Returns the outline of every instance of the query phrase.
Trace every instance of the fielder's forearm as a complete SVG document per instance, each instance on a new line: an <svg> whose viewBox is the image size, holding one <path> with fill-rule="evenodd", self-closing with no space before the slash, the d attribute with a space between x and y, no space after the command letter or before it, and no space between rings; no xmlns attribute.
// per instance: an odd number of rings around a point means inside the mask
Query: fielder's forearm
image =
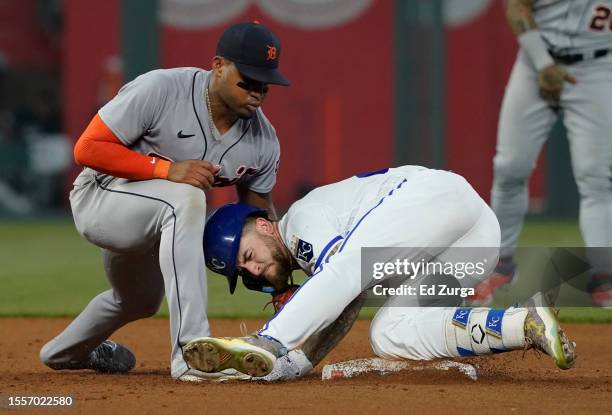
<svg viewBox="0 0 612 415"><path fill-rule="evenodd" d="M508 23L512 31L516 36L521 47L530 59L536 69L540 71L555 64L554 60L548 51L548 48L538 29L533 12L533 0L508 0L506 6L506 15Z"/></svg>
<svg viewBox="0 0 612 415"><path fill-rule="evenodd" d="M507 0L506 7L506 18L511 30L517 37L530 30L537 30L537 26L533 14L533 0Z"/></svg>
<svg viewBox="0 0 612 415"><path fill-rule="evenodd" d="M362 293L349 304L335 322L315 335L311 336L302 346L302 350L314 368L340 341L341 341L350 330L356 320L366 298L366 294Z"/></svg>
<svg viewBox="0 0 612 415"><path fill-rule="evenodd" d="M152 156L145 156L126 147L114 134L97 113L75 144L74 153L75 161L80 165L88 167L103 173L132 180L166 179L171 162Z"/></svg>

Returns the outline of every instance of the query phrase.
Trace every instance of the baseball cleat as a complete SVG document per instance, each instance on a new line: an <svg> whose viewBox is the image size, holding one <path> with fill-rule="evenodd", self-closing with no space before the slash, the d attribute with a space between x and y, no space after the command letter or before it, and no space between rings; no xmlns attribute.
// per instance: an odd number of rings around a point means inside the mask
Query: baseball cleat
<svg viewBox="0 0 612 415"><path fill-rule="evenodd" d="M529 300L525 306L528 311L524 324L526 349L534 348L543 352L552 357L556 364L561 369L570 369L574 364L576 359L575 344L571 341L560 327L556 311L550 306L541 293L538 293Z"/></svg>
<svg viewBox="0 0 612 415"><path fill-rule="evenodd" d="M500 259L493 273L486 278L476 286L474 295L469 297L469 305L475 307L480 307L489 305L493 300L495 292L501 287L512 283L515 277L516 271L516 265L510 257L506 259Z"/></svg>
<svg viewBox="0 0 612 415"><path fill-rule="evenodd" d="M94 349L89 356L85 368L104 373L124 373L134 368L136 361L135 357L131 351L125 347L108 339Z"/></svg>
<svg viewBox="0 0 612 415"><path fill-rule="evenodd" d="M206 373L219 372L229 369L234 369L244 374L257 377L265 376L273 369L276 358L282 348L278 342L256 335L238 338L222 338L204 337L193 340L183 347L184 358L191 367Z"/></svg>

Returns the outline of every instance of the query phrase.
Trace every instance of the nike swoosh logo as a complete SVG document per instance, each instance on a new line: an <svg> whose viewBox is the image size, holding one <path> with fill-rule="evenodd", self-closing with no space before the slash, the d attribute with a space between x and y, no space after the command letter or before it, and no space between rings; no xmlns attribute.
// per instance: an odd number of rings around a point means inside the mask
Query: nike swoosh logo
<svg viewBox="0 0 612 415"><path fill-rule="evenodd" d="M183 130L181 130L177 133L177 137L180 138L187 138L195 136L195 134L183 134Z"/></svg>

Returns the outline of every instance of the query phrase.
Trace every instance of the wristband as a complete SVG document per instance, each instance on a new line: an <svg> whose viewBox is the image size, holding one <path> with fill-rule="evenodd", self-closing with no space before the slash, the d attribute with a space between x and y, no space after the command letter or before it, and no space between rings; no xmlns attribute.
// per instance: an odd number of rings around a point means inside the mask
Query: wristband
<svg viewBox="0 0 612 415"><path fill-rule="evenodd" d="M162 159L156 158L155 157L156 161L153 172L153 177L159 179L166 179L168 176L169 168L171 163L169 161Z"/></svg>
<svg viewBox="0 0 612 415"><path fill-rule="evenodd" d="M520 45L527 54L538 71L542 70L543 68L556 64L549 53L543 40L538 30L530 30L518 36L518 41Z"/></svg>

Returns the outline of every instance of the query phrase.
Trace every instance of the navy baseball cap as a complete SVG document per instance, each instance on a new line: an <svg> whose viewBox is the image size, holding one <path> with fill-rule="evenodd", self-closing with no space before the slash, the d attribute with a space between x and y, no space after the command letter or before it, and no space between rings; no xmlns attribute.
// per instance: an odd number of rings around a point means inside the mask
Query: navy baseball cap
<svg viewBox="0 0 612 415"><path fill-rule="evenodd" d="M243 227L248 216L265 216L267 211L244 203L232 203L223 206L216 210L209 218L206 223L203 238L203 246L206 265L214 272L224 275L228 279L230 291L233 294L237 284L238 275L237 264L237 258Z"/></svg>
<svg viewBox="0 0 612 415"><path fill-rule="evenodd" d="M247 77L262 83L289 86L289 82L278 69L281 49L280 41L276 35L265 26L256 22L246 22L235 24L226 29L221 36L217 45L216 54L226 58L233 62L239 71Z"/></svg>

